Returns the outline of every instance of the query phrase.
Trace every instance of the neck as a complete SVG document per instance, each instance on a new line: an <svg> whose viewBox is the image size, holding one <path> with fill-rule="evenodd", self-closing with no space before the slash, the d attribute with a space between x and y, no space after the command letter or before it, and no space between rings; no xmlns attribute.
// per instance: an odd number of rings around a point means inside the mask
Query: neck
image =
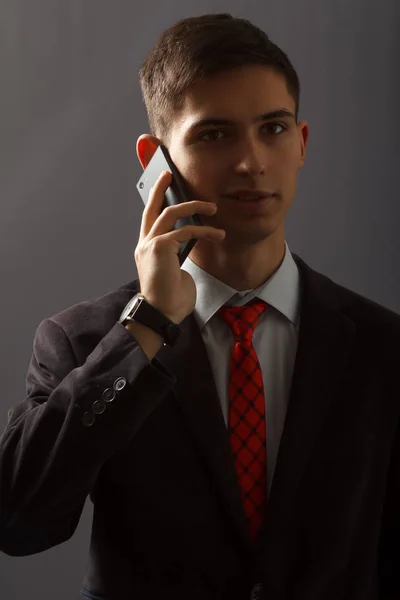
<svg viewBox="0 0 400 600"><path fill-rule="evenodd" d="M264 283L277 271L285 256L285 243L283 234L276 239L272 234L270 237L252 245L243 246L236 241L230 242L226 239L221 242L215 242L203 239L199 240L189 255L191 260L198 266L219 280L239 291L257 288Z"/></svg>

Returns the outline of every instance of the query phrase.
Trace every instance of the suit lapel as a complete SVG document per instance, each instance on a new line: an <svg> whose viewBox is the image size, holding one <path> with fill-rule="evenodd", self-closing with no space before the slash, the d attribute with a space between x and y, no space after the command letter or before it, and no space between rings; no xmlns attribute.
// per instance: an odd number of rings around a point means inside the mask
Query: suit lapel
<svg viewBox="0 0 400 600"><path fill-rule="evenodd" d="M287 413L267 507L267 515L260 538L260 551L265 552L275 547L289 521L290 510L307 463L328 410L338 390L338 380L350 357L353 335L353 323L340 313L340 308L345 304L348 297L342 289L326 277L314 271L297 256L292 254L299 269L302 284L301 301L301 319L298 347ZM172 348L162 347L156 358L177 376L175 395L184 414L200 454L208 467L221 500L248 551L253 549L247 530L246 521L227 431L206 348L193 315L189 315L181 324L182 333L177 345Z"/></svg>
<svg viewBox="0 0 400 600"><path fill-rule="evenodd" d="M292 255L300 270L302 284L301 317L298 346L287 413L281 439L273 481L267 505L267 514L260 537L259 546L261 553L271 551L271 555L279 548L284 548L283 541L286 527L292 527L290 517L297 490L325 419L332 403L340 392L340 381L351 356L354 336L354 323L339 311L349 302L345 291L326 277L312 270L297 256Z"/></svg>
<svg viewBox="0 0 400 600"><path fill-rule="evenodd" d="M195 318L191 315L181 323L181 336L178 344L172 348L163 347L157 355L157 359L177 376L177 383L175 389L175 395L184 414L200 454L210 471L214 484L227 511L245 544L250 547L250 540L248 536L245 515L236 474L228 433L225 423L206 348Z"/></svg>

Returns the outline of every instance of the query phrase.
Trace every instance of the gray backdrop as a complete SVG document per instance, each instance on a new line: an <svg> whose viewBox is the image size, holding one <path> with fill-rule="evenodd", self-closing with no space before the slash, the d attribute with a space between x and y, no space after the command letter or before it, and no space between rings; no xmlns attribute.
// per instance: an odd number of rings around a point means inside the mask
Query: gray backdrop
<svg viewBox="0 0 400 600"><path fill-rule="evenodd" d="M291 249L312 266L338 282L400 313L399 240L398 236L400 167L400 35L400 2L396 0L262 0L222 1L138 2L124 0L0 0L1 131L0 194L1 357L0 431L5 427L8 408L23 399L34 333L41 320L79 301L102 295L137 276L133 253L137 242L143 205L134 186L142 170L135 154L136 137L148 131L137 78L138 67L162 31L179 19L208 12L227 12L249 19L263 29L288 53L299 75L302 87L300 118L309 121L310 136L305 167L300 171L298 191L287 220L286 237ZM16 559L0 554L0 595L3 600L30 598L69 600L77 595L85 567L93 508L88 501L76 533L70 541L38 555Z"/></svg>

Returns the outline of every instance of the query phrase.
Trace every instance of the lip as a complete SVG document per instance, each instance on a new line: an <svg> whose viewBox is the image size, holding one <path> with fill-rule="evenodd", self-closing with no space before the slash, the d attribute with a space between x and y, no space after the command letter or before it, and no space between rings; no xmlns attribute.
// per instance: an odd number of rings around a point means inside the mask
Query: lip
<svg viewBox="0 0 400 600"><path fill-rule="evenodd" d="M259 199L255 200L237 199L238 198L228 197L233 201L235 208L239 210L243 213L250 214L259 214L263 212L268 208L275 197L275 194L269 195L264 196Z"/></svg>
<svg viewBox="0 0 400 600"><path fill-rule="evenodd" d="M240 189L232 191L231 193L226 193L225 196L234 199L238 197L240 198L244 197L245 199L249 196L259 196L261 197L274 195L275 194L271 191L263 189Z"/></svg>

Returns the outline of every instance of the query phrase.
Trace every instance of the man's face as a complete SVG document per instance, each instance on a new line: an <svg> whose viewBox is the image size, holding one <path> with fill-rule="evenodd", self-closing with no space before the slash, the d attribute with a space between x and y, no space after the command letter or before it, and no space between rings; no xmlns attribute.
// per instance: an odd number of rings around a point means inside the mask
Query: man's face
<svg viewBox="0 0 400 600"><path fill-rule="evenodd" d="M183 108L173 120L170 138L169 152L173 161L197 199L214 202L219 206L215 216L203 218L204 223L226 229L228 241L255 244L283 228L283 221L295 195L298 169L304 164L308 127L305 121L296 124L294 116L282 116L269 119L257 120L261 115L283 109L295 114L295 103L287 89L284 77L269 67L255 65L233 70L194 84L185 97ZM250 188L258 189L277 194L261 214L243 213L235 201L223 196L237 190ZM202 119L227 119L233 123L213 125L195 125Z"/></svg>

